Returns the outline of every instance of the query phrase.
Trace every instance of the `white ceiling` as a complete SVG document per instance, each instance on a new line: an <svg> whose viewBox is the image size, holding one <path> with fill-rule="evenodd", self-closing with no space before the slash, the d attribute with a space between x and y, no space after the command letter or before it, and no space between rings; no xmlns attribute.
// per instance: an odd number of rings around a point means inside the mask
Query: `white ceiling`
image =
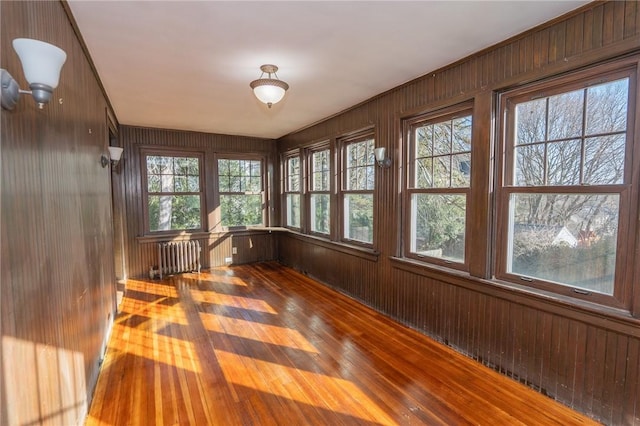
<svg viewBox="0 0 640 426"><path fill-rule="evenodd" d="M295 1L98 1L68 0L120 124L276 138L318 121L376 95L579 7L586 1ZM270 110L253 96L248 83L260 76L259 66L266 63L279 65L278 77L291 85L284 99Z"/></svg>

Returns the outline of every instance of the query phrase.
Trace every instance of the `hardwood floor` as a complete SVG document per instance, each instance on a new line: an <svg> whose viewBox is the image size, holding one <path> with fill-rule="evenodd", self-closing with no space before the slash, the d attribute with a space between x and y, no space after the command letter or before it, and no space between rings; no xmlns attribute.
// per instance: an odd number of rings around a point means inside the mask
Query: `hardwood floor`
<svg viewBox="0 0 640 426"><path fill-rule="evenodd" d="M116 320L86 425L366 425L559 424L593 424L590 420L542 395L459 354L292 270L273 263L258 264L215 269L199 274L186 274L159 281L129 280L121 312Z"/></svg>

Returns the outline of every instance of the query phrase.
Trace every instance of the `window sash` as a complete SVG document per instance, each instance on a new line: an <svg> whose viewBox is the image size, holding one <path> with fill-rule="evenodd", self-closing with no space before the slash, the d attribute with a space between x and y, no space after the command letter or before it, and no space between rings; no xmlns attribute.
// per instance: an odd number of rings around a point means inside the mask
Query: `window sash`
<svg viewBox="0 0 640 426"><path fill-rule="evenodd" d="M639 192L631 186L634 165L631 160L634 146L633 124L635 115L636 69L636 67L624 69L612 63L556 80L514 90L501 96L500 100L502 121L504 154L501 163L505 166L499 169L497 195L498 206L496 260L496 278L515 283L601 304L628 309L631 303L629 278L631 274L631 268L627 263L627 253L632 252L635 224L630 215L634 209L630 203ZM521 266L514 268L514 252L527 254L517 245L518 233L522 242L525 235L530 245L541 234L538 228L534 231L516 223L513 215L516 203L526 197L547 197L553 199L555 193L567 200L572 197L576 200L587 197L604 200L609 196L618 201L616 207L607 207L607 214L614 219L610 226L616 230L611 237L603 231L598 235L590 229L578 230L577 236L554 236L564 241L559 244L547 241L537 256L537 269L532 272ZM549 130L549 105L551 97L581 92L585 94L592 87L620 80L628 78L628 90L626 102L626 128L590 134L585 130L588 125L585 121L586 107L581 110L581 134L559 135ZM580 171L572 171L578 177L569 182L550 178L551 173L545 168L537 183L527 186L516 180L518 148L523 146L544 147L544 167L548 167L547 145L578 140L580 160ZM613 182L596 182L590 185L583 173L587 140L594 135L604 137L627 136L619 158L624 157L625 164L620 179ZM535 99L542 99L546 103L544 140L518 144L516 129L516 108L520 105ZM605 254L601 261L605 263L596 270L594 266L595 260L588 258L593 243L605 238L615 238L615 242L600 245ZM554 264L559 257L566 263L574 262L573 271ZM610 280L605 287L596 287L597 277L607 275ZM593 222L602 222L607 216L594 210ZM563 248L562 244L576 247L571 250ZM555 252L555 256L549 254L543 263L546 253ZM565 227L568 223L556 223ZM589 99L583 99L584 106ZM548 235L543 238L549 240Z"/></svg>
<svg viewBox="0 0 640 426"><path fill-rule="evenodd" d="M142 182L144 222L145 233L156 234L169 234L184 231L200 231L205 228L203 170L203 155L198 153L162 150L142 149L141 153L142 171ZM160 177L161 182L163 176L170 177L172 190L164 190L162 181L158 190L149 192L149 186L152 185L150 177ZM149 157L154 157L170 159L172 170L162 170L162 165L152 166L160 169L151 172L149 161ZM188 188L195 186L192 178L196 178L197 191L176 191L176 180L182 179ZM196 161L197 175L192 168L193 164L184 166L183 173L175 171L179 160ZM170 200L170 204L163 213L161 205ZM187 200L196 200L192 197L198 197L195 205ZM163 226L161 222L170 223L169 227ZM186 226L173 226L177 222ZM157 217L156 221L151 220L152 215ZM174 208L179 204L178 211Z"/></svg>
<svg viewBox="0 0 640 426"><path fill-rule="evenodd" d="M217 170L217 191L220 209L219 222L222 228L260 226L265 224L266 212L266 203L264 165L264 158L252 156L220 156L216 158Z"/></svg>

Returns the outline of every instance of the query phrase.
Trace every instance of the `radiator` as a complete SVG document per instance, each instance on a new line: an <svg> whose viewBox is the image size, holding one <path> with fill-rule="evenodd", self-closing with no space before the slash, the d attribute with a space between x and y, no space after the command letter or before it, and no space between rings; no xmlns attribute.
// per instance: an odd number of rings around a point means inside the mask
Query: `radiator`
<svg viewBox="0 0 640 426"><path fill-rule="evenodd" d="M199 241L181 241L177 242L164 242L158 244L158 260L160 280L166 274L197 271L199 273L201 269L200 255L201 249Z"/></svg>

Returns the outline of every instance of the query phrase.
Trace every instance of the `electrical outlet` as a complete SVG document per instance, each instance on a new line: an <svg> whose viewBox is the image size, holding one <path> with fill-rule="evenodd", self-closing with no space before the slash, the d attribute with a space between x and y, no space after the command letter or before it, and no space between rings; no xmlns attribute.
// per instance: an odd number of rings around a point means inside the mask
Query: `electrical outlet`
<svg viewBox="0 0 640 426"><path fill-rule="evenodd" d="M237 247L232 247L232 254L237 254Z"/></svg>
<svg viewBox="0 0 640 426"><path fill-rule="evenodd" d="M225 260L226 263L230 263L232 262L232 258L230 257L226 257Z"/></svg>

